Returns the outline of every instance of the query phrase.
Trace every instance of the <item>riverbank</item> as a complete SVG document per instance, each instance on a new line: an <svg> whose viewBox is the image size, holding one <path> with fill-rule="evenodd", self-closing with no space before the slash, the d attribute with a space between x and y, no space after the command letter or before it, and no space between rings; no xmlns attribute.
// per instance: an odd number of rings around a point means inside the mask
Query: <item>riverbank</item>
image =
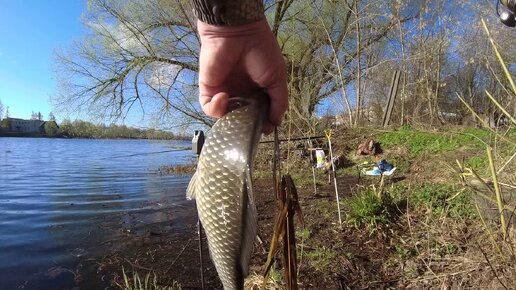
<svg viewBox="0 0 516 290"><path fill-rule="evenodd" d="M295 151L285 152L282 168L292 175L298 189L305 225L297 225L297 252L299 260L299 286L303 289L507 289L516 284L514 221L507 218L504 238L499 219L489 208L497 207L470 186L471 176L461 177L460 171L475 170L482 178L489 178L489 161L485 153L485 144L495 141L495 135L488 131L473 129L456 129L444 131L421 131L406 127L396 131L365 130L339 131L332 141L335 155L344 155L348 162L336 172L343 224L339 225L334 186L323 171L316 171L316 194L309 162ZM151 234L134 242L127 250L106 257L105 261L117 261L103 270L111 269L112 282L122 284L121 267L130 273L135 270L143 276L148 272L155 273L159 285L171 285L172 280L182 285L182 289L200 289L195 211L189 220L187 233L170 233L156 236ZM278 211L270 180L270 145L260 145L256 168L255 193L259 219L259 233L265 244L256 246L251 263L252 280L259 281L264 266L275 220ZM356 167L370 158L355 156L355 149L364 137L372 138L380 143L384 150L383 157L397 166L396 173L381 186L379 177L363 177ZM516 163L506 163L514 152L514 143L497 140L496 161L499 181L509 183L515 181ZM207 289L220 289L220 283L206 251L204 258ZM284 289L283 266L279 255L271 275L272 288ZM516 141L514 131L508 131L504 138ZM506 196L515 195L513 188L504 188ZM506 208L514 208L514 199L507 199Z"/></svg>
<svg viewBox="0 0 516 290"><path fill-rule="evenodd" d="M464 171L473 170L484 178L489 178L489 164L484 145L498 140L499 146L495 152L497 168L506 165L498 174L499 181L511 182L515 181L516 163L508 161L515 152L516 135L514 131L503 132L509 142L500 141L492 132L476 129L457 129L438 131L420 131L408 127L395 131L371 130L351 130L335 136L333 140L334 156L345 155L345 166L337 170L337 181L343 224L339 225L334 185L323 171L316 171L317 193L314 193L312 174L307 160L292 151L283 167L288 168L297 185L305 226L297 225L297 250L299 261L299 281L301 289L448 289L506 289L516 284L514 221L510 220L511 211L506 211L507 235L503 238L499 217L491 208L496 208L495 197L489 193L491 200L487 202L483 197L484 189L478 192L465 184L473 184L471 175L462 180L456 160L460 163ZM355 150L365 137L378 141L384 152L382 156L397 167L395 174L387 178L382 188L380 177L364 177L357 167L372 158L356 156ZM266 188L268 178L263 174L257 195L260 221L259 225L266 241L270 240L277 209L271 188ZM507 209L515 209L514 188L504 187ZM253 269L259 273L265 262L264 254L255 254ZM279 261L274 272L279 286L283 285L282 265Z"/></svg>
<svg viewBox="0 0 516 290"><path fill-rule="evenodd" d="M169 138L171 139L165 138L151 138L129 137L96 137L90 136L92 137L86 137L78 136L72 137L64 135L56 135L50 136L46 134L33 133L13 132L0 132L0 137L31 138L47 138L70 139L82 139L105 140L170 140L187 141L192 139L186 136L176 136Z"/></svg>
<svg viewBox="0 0 516 290"><path fill-rule="evenodd" d="M13 132L4 132L0 131L0 137L20 137L39 138L50 138L49 136L45 134L33 133ZM53 137L56 138L58 137Z"/></svg>

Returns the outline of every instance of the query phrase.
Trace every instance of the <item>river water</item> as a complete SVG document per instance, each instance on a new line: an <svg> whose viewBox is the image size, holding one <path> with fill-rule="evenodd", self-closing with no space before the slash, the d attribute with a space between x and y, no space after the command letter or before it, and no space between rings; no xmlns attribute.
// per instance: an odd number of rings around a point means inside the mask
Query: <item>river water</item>
<svg viewBox="0 0 516 290"><path fill-rule="evenodd" d="M74 274L72 270L84 259L93 259L109 251L105 244L125 232L136 231L143 236L148 229L145 224L163 223L172 225L181 221L172 221L171 214L178 210L192 209L194 205L185 200L185 191L190 176L162 175L157 171L161 166L193 163L195 157L188 149L163 152L174 148L191 146L189 141L107 140L28 138L0 138L0 289L70 289L69 282L51 279L67 271ZM135 214L139 216L138 220L131 219Z"/></svg>

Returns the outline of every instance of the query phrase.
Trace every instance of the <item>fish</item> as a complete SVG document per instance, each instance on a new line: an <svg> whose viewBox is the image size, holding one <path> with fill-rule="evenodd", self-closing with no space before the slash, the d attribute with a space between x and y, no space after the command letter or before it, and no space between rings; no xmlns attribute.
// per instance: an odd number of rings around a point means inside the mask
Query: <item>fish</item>
<svg viewBox="0 0 516 290"><path fill-rule="evenodd" d="M249 263L257 233L257 214L253 190L252 174L254 161L262 131L262 126L268 115L269 99L266 93L258 92L251 96L230 98L228 102L229 112L217 121L208 133L199 157L197 168L187 188L187 199L196 199L196 204L199 217L206 234L210 255L225 290L232 290L243 289L244 279L249 273Z"/></svg>

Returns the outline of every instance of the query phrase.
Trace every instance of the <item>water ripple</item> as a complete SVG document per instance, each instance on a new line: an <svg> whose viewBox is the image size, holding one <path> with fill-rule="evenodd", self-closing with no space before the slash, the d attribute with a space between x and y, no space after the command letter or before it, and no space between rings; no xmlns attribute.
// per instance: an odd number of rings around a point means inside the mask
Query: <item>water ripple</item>
<svg viewBox="0 0 516 290"><path fill-rule="evenodd" d="M154 223L166 222L172 224L179 221L172 220L171 213L192 208L193 203L185 200L184 195L189 177L156 174L159 168L166 165L191 163L195 157L188 151L175 151L157 154L148 153L165 151L172 146L188 146L189 142L171 141L121 140L38 139L28 138L0 138L0 276L1 286L14 287L36 271L47 268L59 263L68 263L81 256L99 254L103 242L128 230Z"/></svg>

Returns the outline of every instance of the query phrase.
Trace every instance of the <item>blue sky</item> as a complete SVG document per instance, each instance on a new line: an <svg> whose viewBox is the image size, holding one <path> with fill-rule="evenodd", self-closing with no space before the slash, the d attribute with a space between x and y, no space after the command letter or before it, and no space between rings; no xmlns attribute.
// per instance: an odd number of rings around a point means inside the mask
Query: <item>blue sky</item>
<svg viewBox="0 0 516 290"><path fill-rule="evenodd" d="M46 119L52 109L48 98L56 93L57 87L54 78L52 58L53 50L60 47L65 48L70 44L72 40L80 38L84 33L80 18L86 6L85 1L79 0L55 0L47 1L25 0L20 1L12 0L0 0L0 99L5 107L9 106L11 117L30 118L32 111L40 111ZM59 114L55 114L60 119Z"/></svg>

